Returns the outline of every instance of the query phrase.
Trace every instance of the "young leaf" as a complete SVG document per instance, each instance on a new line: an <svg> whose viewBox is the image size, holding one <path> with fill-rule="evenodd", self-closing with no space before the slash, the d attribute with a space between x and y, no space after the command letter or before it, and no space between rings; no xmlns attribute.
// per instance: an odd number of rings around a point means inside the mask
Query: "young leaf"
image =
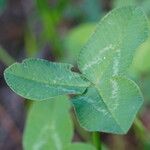
<svg viewBox="0 0 150 150"><path fill-rule="evenodd" d="M39 59L26 59L20 64L21 63L16 63L12 65L7 69L5 71L4 76L5 74L5 79L7 83L11 88L14 91L18 94L28 99L35 100L45 100L51 98L55 96L67 94L79 94L83 93L88 85L88 83L81 78L79 74L76 73L71 71L72 66L68 64L56 63L49 62L45 60Z"/></svg>
<svg viewBox="0 0 150 150"><path fill-rule="evenodd" d="M73 134L73 128L70 115L69 114L70 105L67 97L61 96L63 97L58 97L51 101L34 102L29 113L25 130L24 135L23 141L24 149L27 150L60 150L58 149L63 150L66 145L70 144Z"/></svg>
<svg viewBox="0 0 150 150"><path fill-rule="evenodd" d="M80 122L83 127L91 131L99 131L115 133L122 134L126 133L130 127L134 119L136 114L140 107L143 101L142 100L141 92L135 83L129 80L125 77L129 68L132 63L133 56L137 48L147 39L148 35L148 24L147 19L143 11L138 8L132 7L121 7L123 8L116 9L111 12L102 19L93 35L92 36L84 47L79 56L79 68L86 78L93 83L92 89L88 89L88 91L85 96L79 97L73 101Z"/></svg>
<svg viewBox="0 0 150 150"><path fill-rule="evenodd" d="M105 83L108 85L103 86L103 89L99 91L100 90L93 87L89 88L86 94L82 96L73 99L73 103L77 112L77 115L81 125L85 128L90 131L99 131L111 133L124 134L127 132L131 125L134 120L135 116L137 112L141 106L143 101L142 100L143 98L141 93L139 89L135 83L130 80L127 79L122 77L112 78L109 82Z"/></svg>

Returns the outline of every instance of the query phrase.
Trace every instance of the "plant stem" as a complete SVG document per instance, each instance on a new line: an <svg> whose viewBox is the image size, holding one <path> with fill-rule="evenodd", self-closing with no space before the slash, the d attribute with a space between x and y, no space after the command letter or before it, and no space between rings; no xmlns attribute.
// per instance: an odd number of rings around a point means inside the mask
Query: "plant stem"
<svg viewBox="0 0 150 150"><path fill-rule="evenodd" d="M49 42L53 45L54 51L53 51L55 56L57 56L57 59L61 58L62 54L63 56L62 49L63 47L61 39L57 30L57 27L61 20L62 16L62 11L60 12L61 11L57 9L57 5L54 10L52 7L51 9L49 8L48 1L46 0L40 1L42 0L36 0L37 11L38 11L41 17L41 20L44 28L42 38L43 39L49 43ZM63 0L59 2L62 4L60 4L62 8L63 10L63 8L66 3L63 3L67 0Z"/></svg>
<svg viewBox="0 0 150 150"><path fill-rule="evenodd" d="M15 62L15 61L5 50L0 47L0 60L7 66L8 66Z"/></svg>
<svg viewBox="0 0 150 150"><path fill-rule="evenodd" d="M97 150L102 150L101 144L100 133L98 132L93 132L92 135L92 141L94 146L95 144L95 146Z"/></svg>
<svg viewBox="0 0 150 150"><path fill-rule="evenodd" d="M89 142L90 140L90 133L82 129L79 124L76 118L74 113L72 112L71 111L72 118L74 125L75 128L78 133L85 142Z"/></svg>
<svg viewBox="0 0 150 150"><path fill-rule="evenodd" d="M137 117L134 123L134 127L133 125L136 136L140 141L140 145L139 146L145 147L143 146L147 143L149 143L150 137L149 133L142 123Z"/></svg>
<svg viewBox="0 0 150 150"><path fill-rule="evenodd" d="M148 133L146 129L142 123L137 117L134 123L134 128L136 132L136 133L141 140L144 140L147 135L148 137Z"/></svg>

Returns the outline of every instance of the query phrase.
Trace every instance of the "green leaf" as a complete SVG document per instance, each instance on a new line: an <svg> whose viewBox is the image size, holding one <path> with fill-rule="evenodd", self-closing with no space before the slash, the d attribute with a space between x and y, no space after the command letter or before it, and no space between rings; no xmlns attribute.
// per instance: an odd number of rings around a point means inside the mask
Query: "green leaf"
<svg viewBox="0 0 150 150"><path fill-rule="evenodd" d="M149 39L141 45L138 49L135 55L132 67L133 71L134 70L138 73L140 74L145 73L150 73L150 57L149 59L150 53L150 39Z"/></svg>
<svg viewBox="0 0 150 150"><path fill-rule="evenodd" d="M23 141L24 149L27 150L63 150L66 146L66 145L70 144L71 140L73 136L73 128L70 115L69 116L70 104L68 98L63 96L64 97L58 97L53 99L53 101L34 102L29 112L25 130L24 135Z"/></svg>
<svg viewBox="0 0 150 150"><path fill-rule="evenodd" d="M75 107L78 118L81 125L82 126L86 129L90 131L98 131L111 133L124 134L127 132L131 125L134 120L136 114L143 102L143 98L141 93L139 89L135 83L130 80L127 79L122 77L117 77L108 81L101 91L98 89L94 87L89 88L86 94L82 96L77 97L72 101Z"/></svg>
<svg viewBox="0 0 150 150"><path fill-rule="evenodd" d="M86 43L89 38L91 34L94 30L96 25L95 23L84 23L86 24L79 25L79 26L74 28L71 30L70 31L67 35L64 41L64 46L66 50L65 52L64 59L68 62L75 63L76 61L77 56L81 49Z"/></svg>
<svg viewBox="0 0 150 150"><path fill-rule="evenodd" d="M71 144L64 150L96 150L92 145L86 144L77 143L75 144Z"/></svg>
<svg viewBox="0 0 150 150"><path fill-rule="evenodd" d="M143 1L139 1L139 5L143 8L144 12L150 17L150 6L149 8L150 4L150 1L148 0L141 0Z"/></svg>
<svg viewBox="0 0 150 150"><path fill-rule="evenodd" d="M136 50L147 38L149 29L148 28L148 23L147 19L145 15L141 9L132 7L122 7L124 8L115 9L103 18L96 29L95 32L81 51L80 55L79 56L78 63L79 67L82 72L87 78L88 79L95 84L99 84L103 80L107 79L113 76L120 75L124 75L127 71L132 63L132 60Z"/></svg>
<svg viewBox="0 0 150 150"><path fill-rule="evenodd" d="M144 13L139 8L133 7L121 7L123 8L115 9L111 12L102 19L94 33L82 50L79 56L78 62L79 68L83 74L92 84L92 89L88 89L86 96L79 97L73 101L79 120L82 126L87 129L91 131L98 131L122 134L126 133L129 129L134 119L136 114L140 107L143 102L143 98L139 89L135 83L125 78L128 72L128 70L132 63L134 54L136 49L148 38L148 22L146 17Z"/></svg>
<svg viewBox="0 0 150 150"><path fill-rule="evenodd" d="M113 3L114 7L121 7L131 5L136 5L138 3L137 0L115 0L113 1L114 5Z"/></svg>
<svg viewBox="0 0 150 150"><path fill-rule="evenodd" d="M45 100L51 98L55 96L67 94L82 94L85 90L89 83L88 83L81 78L79 74L76 73L71 71L72 66L68 64L56 63L49 62L45 60L39 59L26 59L20 64L21 63L16 63L12 65L7 69L5 71L4 76L5 74L5 79L7 83L11 88L14 91L21 96L22 96L28 99L35 100Z"/></svg>

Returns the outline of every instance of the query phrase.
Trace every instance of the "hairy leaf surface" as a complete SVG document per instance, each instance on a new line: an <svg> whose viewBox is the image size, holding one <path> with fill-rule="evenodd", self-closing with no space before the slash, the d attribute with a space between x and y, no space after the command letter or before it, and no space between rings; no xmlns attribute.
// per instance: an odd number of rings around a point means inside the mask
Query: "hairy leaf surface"
<svg viewBox="0 0 150 150"><path fill-rule="evenodd" d="M130 7L122 7L124 8L115 9L104 17L100 22L97 27L94 33L87 43L81 51L78 61L79 67L83 74L91 81L95 84L100 84L101 81L112 77L113 76L125 74L129 68L129 67L132 63L132 60L136 50L148 37L148 22L143 11L138 8Z"/></svg>
<svg viewBox="0 0 150 150"><path fill-rule="evenodd" d="M98 25L96 30L82 50L79 56L78 62L79 68L83 74L92 84L92 88L89 88L86 95L76 98L73 102L80 122L83 127L91 131L98 131L115 133L122 134L126 133L129 129L131 125L134 120L135 116L141 105L143 101L143 98L139 89L135 83L127 79L127 74L128 70L132 63L134 54L136 49L147 39L148 35L148 24L147 19L143 11L138 8L132 7L122 7L114 10L104 17Z"/></svg>
<svg viewBox="0 0 150 150"><path fill-rule="evenodd" d="M45 60L39 59L26 59L20 64L21 63L16 63L9 67L9 68L5 70L5 78L7 83L11 88L14 91L18 94L26 98L33 100L45 100L51 98L55 96L67 94L82 94L88 85L88 83L81 78L79 74L71 71L72 66L68 64L58 63L53 63Z"/></svg>
<svg viewBox="0 0 150 150"><path fill-rule="evenodd" d="M76 97L73 101L74 106L77 111L77 115L81 125L85 128L90 131L99 131L111 133L124 134L127 132L131 125L134 120L136 114L143 102L143 98L141 93L139 89L135 83L130 80L127 79L122 77L116 77L107 82L107 86L105 85L102 90L100 90L94 87L89 88L86 94L82 96Z"/></svg>

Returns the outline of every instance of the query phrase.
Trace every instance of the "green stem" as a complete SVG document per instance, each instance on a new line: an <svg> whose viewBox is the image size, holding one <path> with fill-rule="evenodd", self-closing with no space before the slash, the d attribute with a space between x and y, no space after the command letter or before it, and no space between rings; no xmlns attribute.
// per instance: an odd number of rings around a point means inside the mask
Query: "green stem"
<svg viewBox="0 0 150 150"><path fill-rule="evenodd" d="M62 52L63 52L62 50L63 46L61 40L61 39L57 30L58 30L57 27L61 20L62 16L62 12L59 12L59 9L58 11L56 6L55 9L51 8L50 10L49 8L48 1L46 0L40 1L42 0L36 0L37 8L38 11L41 17L41 19L43 26L44 30L43 32L42 39L44 39L44 41L50 42L53 46L54 50L53 53L54 51L54 56L57 56L57 59L61 58L63 54Z"/></svg>
<svg viewBox="0 0 150 150"><path fill-rule="evenodd" d="M34 34L32 30L31 31L31 26L29 22L28 25L26 29L25 36L25 42L26 56L29 57L36 57L36 56L38 52L38 46L35 35Z"/></svg>
<svg viewBox="0 0 150 150"><path fill-rule="evenodd" d="M145 133L145 128L141 122L138 118L136 118L134 124L134 128L136 133L138 137L142 140L144 139L145 135L146 131Z"/></svg>
<svg viewBox="0 0 150 150"><path fill-rule="evenodd" d="M5 50L0 47L0 60L7 66L8 66L15 62L15 61Z"/></svg>
<svg viewBox="0 0 150 150"><path fill-rule="evenodd" d="M101 140L100 137L100 133L98 132L93 132L92 134L92 138L93 146L94 144L97 150L102 150Z"/></svg>
<svg viewBox="0 0 150 150"><path fill-rule="evenodd" d="M77 132L85 142L89 142L90 140L90 133L82 129L79 124L76 118L74 113L72 111L71 113L74 125L75 128Z"/></svg>
<svg viewBox="0 0 150 150"><path fill-rule="evenodd" d="M134 127L135 133L137 137L141 142L143 145L148 139L149 141L150 137L149 133L145 127L144 126L142 122L137 118L136 119L134 123Z"/></svg>

